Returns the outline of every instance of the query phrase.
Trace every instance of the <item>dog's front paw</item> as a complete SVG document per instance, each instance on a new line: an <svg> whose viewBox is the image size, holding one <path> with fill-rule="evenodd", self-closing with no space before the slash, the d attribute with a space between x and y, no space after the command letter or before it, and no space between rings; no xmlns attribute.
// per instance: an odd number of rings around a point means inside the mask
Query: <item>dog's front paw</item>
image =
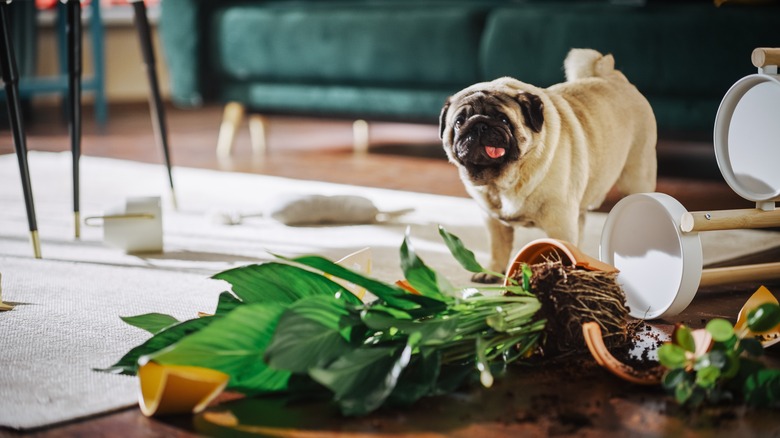
<svg viewBox="0 0 780 438"><path fill-rule="evenodd" d="M487 284L499 283L499 282L503 281L503 277L500 277L486 273L480 272L473 275L471 279L473 282Z"/></svg>

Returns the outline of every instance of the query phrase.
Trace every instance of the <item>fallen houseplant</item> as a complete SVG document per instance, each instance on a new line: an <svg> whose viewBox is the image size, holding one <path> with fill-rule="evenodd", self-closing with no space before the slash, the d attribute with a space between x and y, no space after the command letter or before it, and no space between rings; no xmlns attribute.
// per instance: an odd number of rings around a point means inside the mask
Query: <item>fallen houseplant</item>
<svg viewBox="0 0 780 438"><path fill-rule="evenodd" d="M586 313L571 304L577 301L555 300L555 294L535 295L530 291L539 285L533 271L543 268L521 264L504 286L456 286L426 265L414 251L408 234L399 249L404 280L393 284L379 281L318 256L306 256L241 267L218 273L213 278L226 281L233 289L222 293L214 313L182 322L166 315L150 314L123 319L154 334L149 340L131 350L114 365L102 371L136 375L145 365L199 367L220 371L229 377L227 388L250 396L281 393L296 397L324 397L335 401L344 415L364 415L384 405L408 405L425 396L450 392L470 381L478 381L488 388L508 364L534 356L566 354L584 347L580 330L550 331L549 318L570 321L574 328L586 321L618 321L602 327L606 334L626 339L627 310L618 294L618 305L609 307L610 315ZM440 234L456 260L469 272L486 272L459 238L440 227ZM548 270L556 271L557 281L576 278L581 268L550 259ZM341 285L346 282L369 291L376 299L366 304Z"/></svg>
<svg viewBox="0 0 780 438"><path fill-rule="evenodd" d="M678 326L670 343L659 349L660 367L654 362L645 370L637 370L614 358L608 349L630 345L637 321L629 321L622 289L617 285L615 269L583 256L572 245L548 240L529 244L506 274L489 273L506 279L504 286L456 286L426 265L415 252L407 234L399 251L405 280L387 284L318 256L290 258L223 271L212 277L229 283L232 290L221 293L214 313L181 322L167 315L151 314L122 318L128 323L148 331L154 335L104 371L142 376L160 374L144 371L154 367L164 369L213 370L223 373L229 390L252 396L281 394L296 398L333 400L344 415L365 415L385 405L409 405L423 397L451 392L473 381L487 387L513 362L541 361L548 357L584 352L587 344L597 361L615 374L634 383L662 385L682 404L738 400L760 405L776 405L780 397L780 371L768 370L755 358L762 348L751 340L752 330L776 327L780 306L765 306L736 329L722 319L708 325L709 341L691 341L689 329ZM458 238L440 227L440 234L458 263L470 272L487 272ZM345 284L369 291L377 299L364 303ZM188 409L202 410L215 394L210 390L207 398L190 403ZM169 411L142 408L147 415ZM535 243L548 249L533 251Z"/></svg>

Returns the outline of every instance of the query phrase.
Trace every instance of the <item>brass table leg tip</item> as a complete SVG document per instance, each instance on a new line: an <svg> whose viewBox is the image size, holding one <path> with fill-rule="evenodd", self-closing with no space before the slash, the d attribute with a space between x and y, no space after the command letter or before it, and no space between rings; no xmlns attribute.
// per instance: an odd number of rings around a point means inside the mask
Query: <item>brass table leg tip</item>
<svg viewBox="0 0 780 438"><path fill-rule="evenodd" d="M81 222L80 219L80 212L74 212L74 233L75 239L80 239Z"/></svg>
<svg viewBox="0 0 780 438"><path fill-rule="evenodd" d="M178 211L178 203L175 191L171 187L170 195L171 203L174 211Z"/></svg>
<svg viewBox="0 0 780 438"><path fill-rule="evenodd" d="M31 231L31 240L33 247L34 256L37 260L38 259L42 258L40 242L37 230Z"/></svg>

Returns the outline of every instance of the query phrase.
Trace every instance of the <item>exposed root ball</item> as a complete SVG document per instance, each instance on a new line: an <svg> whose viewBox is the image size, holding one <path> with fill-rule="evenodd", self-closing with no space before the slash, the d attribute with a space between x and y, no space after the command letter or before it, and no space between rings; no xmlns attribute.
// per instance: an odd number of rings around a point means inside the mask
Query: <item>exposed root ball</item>
<svg viewBox="0 0 780 438"><path fill-rule="evenodd" d="M629 341L628 312L624 292L617 282L617 273L586 270L564 265L560 260L548 260L548 261L530 266L533 274L530 280L531 292L536 295L542 305L537 315L540 319L546 319L543 353L548 356L587 351L582 332L582 324L589 321L594 321L600 325L606 345L610 347L623 344ZM521 282L523 278L516 278Z"/></svg>

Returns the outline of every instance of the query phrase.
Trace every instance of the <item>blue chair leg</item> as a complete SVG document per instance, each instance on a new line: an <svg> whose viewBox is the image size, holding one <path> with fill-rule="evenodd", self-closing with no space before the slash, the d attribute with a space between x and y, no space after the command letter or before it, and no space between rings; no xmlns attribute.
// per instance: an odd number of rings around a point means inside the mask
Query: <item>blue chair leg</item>
<svg viewBox="0 0 780 438"><path fill-rule="evenodd" d="M92 45L93 61L93 73L92 84L94 92L94 102L95 116L98 128L102 133L106 129L108 117L108 110L107 99L105 91L105 57L104 28L101 16L100 1L94 0L91 4L91 11L92 17L90 21L90 29Z"/></svg>
<svg viewBox="0 0 780 438"><path fill-rule="evenodd" d="M99 132L106 132L108 117L108 107L105 86L105 32L101 16L100 1L91 1L90 7L91 17L89 23L89 28L91 39L93 70L93 76L82 80L82 91L93 91L94 101L95 119ZM58 3L55 27L58 36L57 40L59 72L62 77L66 77L69 73L68 60L68 54L69 46L67 38L67 4Z"/></svg>
<svg viewBox="0 0 780 438"><path fill-rule="evenodd" d="M7 13L7 3L3 1L0 5L0 68L6 92L8 109L14 141L15 149L19 165L30 234L35 258L41 258L40 243L39 239L27 158L27 149L20 107L20 100L18 86L18 73L10 37Z"/></svg>
<svg viewBox="0 0 780 438"><path fill-rule="evenodd" d="M68 72L67 59L67 50L68 46L66 38L67 14L67 5L58 2L56 6L57 10L55 26L56 26L58 57L58 71L61 76L66 76Z"/></svg>

